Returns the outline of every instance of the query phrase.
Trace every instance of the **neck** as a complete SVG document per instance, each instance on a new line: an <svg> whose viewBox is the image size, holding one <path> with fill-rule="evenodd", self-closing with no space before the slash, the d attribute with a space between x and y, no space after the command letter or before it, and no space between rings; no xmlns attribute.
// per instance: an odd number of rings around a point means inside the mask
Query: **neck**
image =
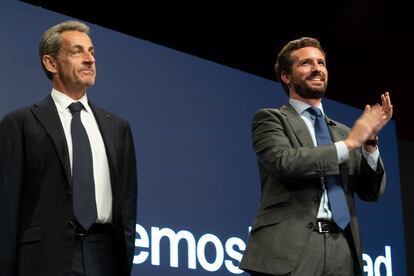
<svg viewBox="0 0 414 276"><path fill-rule="evenodd" d="M293 91L290 92L290 97L297 100L301 101L311 106L315 107L320 105L322 99L316 99L306 98L302 97L295 92Z"/></svg>
<svg viewBox="0 0 414 276"><path fill-rule="evenodd" d="M84 91L80 91L75 89L70 89L70 88L54 84L53 87L56 90L60 92L77 101L78 100L84 96L86 92L86 88Z"/></svg>

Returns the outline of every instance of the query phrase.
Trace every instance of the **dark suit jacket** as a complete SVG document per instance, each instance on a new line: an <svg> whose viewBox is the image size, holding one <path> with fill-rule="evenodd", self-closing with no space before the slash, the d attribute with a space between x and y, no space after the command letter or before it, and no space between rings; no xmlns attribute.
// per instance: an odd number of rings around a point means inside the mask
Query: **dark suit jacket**
<svg viewBox="0 0 414 276"><path fill-rule="evenodd" d="M385 187L385 178L382 161L379 160L378 170L373 172L359 150L350 151L349 160L339 165L335 146L333 144L315 147L306 125L290 104L286 104L279 109L262 109L256 113L253 122L253 145L257 155L261 181L262 196L260 206L253 224L246 250L240 265L241 269L277 275L284 275L294 270L306 246L315 222L323 190L321 182L324 175L339 175L346 195L351 217L350 227L355 251L358 257L357 263L360 271L362 263L359 232L354 201L355 192L362 200L375 201L380 197ZM327 118L333 142L343 140L348 136L349 128Z"/></svg>
<svg viewBox="0 0 414 276"><path fill-rule="evenodd" d="M0 123L0 242L0 275L5 276L25 275L23 276L59 276L68 275L71 271L74 240L73 215L71 191L71 175L67 145L62 125L53 100L50 96L38 104L16 111L5 116ZM135 234L137 187L135 153L131 131L128 123L90 103L104 141L110 169L110 174L113 196L113 223L116 235L117 250L114 254L114 258L120 257L123 269L118 275L129 275L132 265Z"/></svg>

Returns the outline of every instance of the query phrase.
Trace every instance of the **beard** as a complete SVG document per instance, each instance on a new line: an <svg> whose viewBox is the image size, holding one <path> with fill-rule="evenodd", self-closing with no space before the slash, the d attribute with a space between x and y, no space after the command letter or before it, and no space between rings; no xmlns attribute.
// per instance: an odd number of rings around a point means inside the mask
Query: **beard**
<svg viewBox="0 0 414 276"><path fill-rule="evenodd" d="M326 80L323 86L315 87L310 85L305 81L292 82L292 84L297 94L303 98L310 99L320 99L324 96L327 86L327 80Z"/></svg>

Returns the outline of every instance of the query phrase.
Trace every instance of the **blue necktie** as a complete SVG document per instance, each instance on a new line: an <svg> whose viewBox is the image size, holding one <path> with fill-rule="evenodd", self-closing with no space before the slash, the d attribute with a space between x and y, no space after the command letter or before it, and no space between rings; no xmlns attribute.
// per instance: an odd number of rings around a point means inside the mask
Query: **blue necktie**
<svg viewBox="0 0 414 276"><path fill-rule="evenodd" d="M69 108L72 114L71 129L73 152L73 165L72 178L73 200L73 205L74 215L81 227L86 231L90 228L97 218L97 211L95 197L95 189L93 173L93 163L90 143L85 129L80 118L80 112L84 107L81 102L75 102L70 105Z"/></svg>
<svg viewBox="0 0 414 276"><path fill-rule="evenodd" d="M340 184L338 176L325 176L325 187L327 191L328 198L330 207L332 212L332 219L341 229L345 229L350 222L350 218L347 204L343 188ZM327 124L320 109L315 107L311 107L307 109L307 110L315 120L315 125L314 125L317 144L318 145L332 144L332 141Z"/></svg>

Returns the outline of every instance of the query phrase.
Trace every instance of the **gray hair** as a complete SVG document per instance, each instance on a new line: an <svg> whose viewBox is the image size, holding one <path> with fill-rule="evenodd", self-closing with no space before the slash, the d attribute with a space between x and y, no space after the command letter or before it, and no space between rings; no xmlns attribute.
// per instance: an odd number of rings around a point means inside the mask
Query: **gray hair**
<svg viewBox="0 0 414 276"><path fill-rule="evenodd" d="M49 55L56 58L61 46L61 42L60 35L62 32L69 31L76 31L83 32L89 35L90 29L86 24L78 21L65 21L49 28L43 35L41 40L39 44L39 55L41 64L44 71L49 79L52 80L52 75L45 67L43 63L43 55Z"/></svg>

